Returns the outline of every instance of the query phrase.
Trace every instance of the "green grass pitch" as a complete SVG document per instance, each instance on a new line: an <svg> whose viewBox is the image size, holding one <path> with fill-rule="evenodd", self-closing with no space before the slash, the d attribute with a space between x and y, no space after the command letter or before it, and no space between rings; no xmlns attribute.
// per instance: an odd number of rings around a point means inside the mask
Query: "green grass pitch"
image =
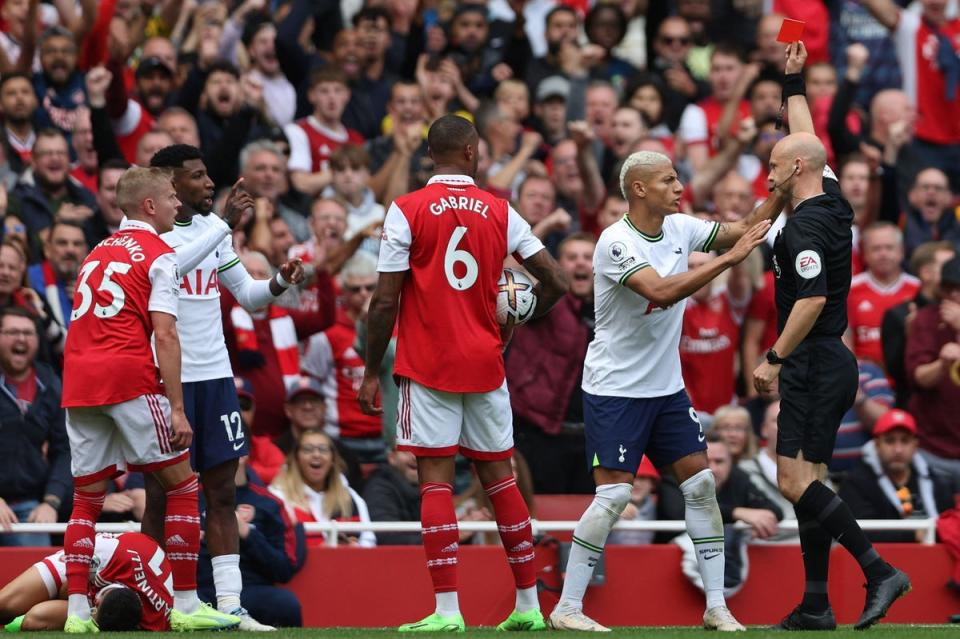
<svg viewBox="0 0 960 639"><path fill-rule="evenodd" d="M864 633L853 630L851 626L842 626L836 631L824 633L787 633L775 632L763 627L751 627L745 637L790 637L798 635L828 639L933 639L960 638L960 624L955 626L907 625L881 624ZM384 639L390 637L411 636L407 634L402 635L391 629L357 628L333 628L329 629L311 629L283 630L261 636L277 639ZM612 639L701 639L710 638L717 639L718 635L696 627L621 627L600 636ZM493 628L468 628L465 634L443 633L443 636L469 638L476 637L502 637L506 635L495 632ZM175 635L171 633L162 633L166 636L180 636L192 639L225 639L226 633L191 633L187 635ZM141 632L116 635L125 639L148 639L158 637L160 633ZM23 639L46 639L50 637L64 638L64 633L23 633ZM592 633L547 633L536 633L542 637L549 635L558 637L579 636L597 636Z"/></svg>

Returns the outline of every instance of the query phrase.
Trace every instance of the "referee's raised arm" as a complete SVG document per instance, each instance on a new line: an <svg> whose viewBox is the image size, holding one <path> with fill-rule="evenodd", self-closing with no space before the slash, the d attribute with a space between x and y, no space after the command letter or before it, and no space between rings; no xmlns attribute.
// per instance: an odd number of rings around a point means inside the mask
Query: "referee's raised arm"
<svg viewBox="0 0 960 639"><path fill-rule="evenodd" d="M807 58L807 53L803 40L787 44L785 74L783 89L783 97L787 105L787 117L789 134L800 133L815 134L813 122L806 96L803 74L804 65Z"/></svg>
<svg viewBox="0 0 960 639"><path fill-rule="evenodd" d="M807 133L814 134L814 126L805 95L803 76L803 67L808 55L802 40L787 45L786 56L785 78L783 88L783 97L786 102L790 134ZM770 178L768 186L771 193L766 200L743 219L733 223L723 223L712 246L719 249L732 247L741 236L758 223L764 220L773 220L779 215L789 200L784 182L779 182Z"/></svg>

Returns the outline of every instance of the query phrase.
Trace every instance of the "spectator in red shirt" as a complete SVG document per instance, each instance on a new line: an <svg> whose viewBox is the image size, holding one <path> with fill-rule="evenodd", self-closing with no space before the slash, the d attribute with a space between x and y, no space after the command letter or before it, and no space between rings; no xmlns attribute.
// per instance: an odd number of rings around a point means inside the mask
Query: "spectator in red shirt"
<svg viewBox="0 0 960 639"><path fill-rule="evenodd" d="M950 478L955 493L960 491L960 431L957 427L957 408L960 404L960 258L956 257L942 265L939 302L920 309L907 329L906 370L915 390L910 402L910 412L916 417L921 452L935 472Z"/></svg>
<svg viewBox="0 0 960 639"><path fill-rule="evenodd" d="M333 324L333 308L324 307L318 313L306 313L271 305L250 314L242 309L228 292L224 291L220 294L225 337L234 371L250 380L259 401L252 429L253 434L277 437L285 431L288 423L283 403L287 393L287 386L298 380L300 367L297 343ZM241 257L242 264L254 279L267 279L271 277L271 266L262 254L250 250Z"/></svg>
<svg viewBox="0 0 960 639"><path fill-rule="evenodd" d="M292 185L300 192L310 195L316 195L329 185L332 179L329 163L330 157L335 150L346 144L362 145L364 140L360 133L346 127L342 122L343 114L351 95L346 75L336 67L326 67L318 70L311 76L308 95L314 112L310 115L284 127L284 131L290 143L291 154L288 165Z"/></svg>
<svg viewBox="0 0 960 639"><path fill-rule="evenodd" d="M346 263L340 275L342 294L334 326L310 338L304 354L302 370L323 385L326 405L325 431L351 450L362 464L386 461L386 451L381 417L362 414L356 398L365 368L363 360L354 347L357 335L356 324L365 314L377 282L376 259L369 254L360 252Z"/></svg>
<svg viewBox="0 0 960 639"><path fill-rule="evenodd" d="M863 257L867 270L853 277L847 300L848 330L847 338L856 357L884 365L880 331L884 312L902 302L913 299L920 288L920 281L914 276L904 273L901 267L904 257L902 232L889 222L876 222L863 232Z"/></svg>
<svg viewBox="0 0 960 639"><path fill-rule="evenodd" d="M711 90L707 97L686 111L681 121L679 134L687 148L688 157L694 169L699 169L706 161L708 154L712 155L722 147L722 141L735 135L740 120L749 116L749 105L743 96L752 78L756 76L757 69L745 67L741 51L734 46L720 44L711 52L709 78Z"/></svg>
<svg viewBox="0 0 960 639"><path fill-rule="evenodd" d="M732 312L729 297L726 291L714 292L708 283L690 296L686 305L680 342L680 357L683 376L693 407L700 413L710 415L720 407L730 403L735 394L734 363L739 347L740 327ZM688 263L691 270L709 261L709 254L695 253L689 257Z"/></svg>
<svg viewBox="0 0 960 639"><path fill-rule="evenodd" d="M773 271L765 271L762 285L754 291L747 309L743 333L743 341L742 370L747 398L757 397L757 393L753 386L750 371L760 362L763 355L776 341L778 335L777 330L777 314L774 295L774 284L775 280Z"/></svg>
<svg viewBox="0 0 960 639"><path fill-rule="evenodd" d="M939 287L941 266L956 255L956 250L951 243L945 241L922 243L911 255L910 266L921 282L920 290L915 297L892 308L884 314L881 330L882 347L886 371L896 390L896 407L906 408L912 390L905 368L906 331L919 309L935 302Z"/></svg>
<svg viewBox="0 0 960 639"><path fill-rule="evenodd" d="M904 88L917 110L916 135L913 147L921 159L920 167L939 166L947 172L954 192L960 191L960 119L956 116L960 103L960 18L947 18L947 3L943 0L920 0L921 10L920 14L902 9L892 0L862 0L864 4L877 20L892 32L904 80Z"/></svg>

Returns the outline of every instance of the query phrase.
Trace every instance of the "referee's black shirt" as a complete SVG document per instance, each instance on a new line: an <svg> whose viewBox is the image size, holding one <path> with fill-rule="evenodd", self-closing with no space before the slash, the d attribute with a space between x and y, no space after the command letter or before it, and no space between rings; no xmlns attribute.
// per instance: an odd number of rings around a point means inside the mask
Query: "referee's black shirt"
<svg viewBox="0 0 960 639"><path fill-rule="evenodd" d="M852 238L853 210L843 197L834 173L827 167L824 172L823 184L824 194L800 202L774 241L775 298L778 318L778 334L782 332L796 299L809 297L826 296L826 304L806 339L825 337L841 337L847 326L847 313L846 304L851 281Z"/></svg>

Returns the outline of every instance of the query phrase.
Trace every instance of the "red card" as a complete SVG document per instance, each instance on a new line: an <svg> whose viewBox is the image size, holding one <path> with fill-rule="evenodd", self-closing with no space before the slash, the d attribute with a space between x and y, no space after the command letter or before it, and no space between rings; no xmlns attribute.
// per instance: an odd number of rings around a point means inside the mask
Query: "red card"
<svg viewBox="0 0 960 639"><path fill-rule="evenodd" d="M789 43L796 42L800 40L804 31L805 26L805 22L784 18L781 28L777 37L777 41L783 43Z"/></svg>

